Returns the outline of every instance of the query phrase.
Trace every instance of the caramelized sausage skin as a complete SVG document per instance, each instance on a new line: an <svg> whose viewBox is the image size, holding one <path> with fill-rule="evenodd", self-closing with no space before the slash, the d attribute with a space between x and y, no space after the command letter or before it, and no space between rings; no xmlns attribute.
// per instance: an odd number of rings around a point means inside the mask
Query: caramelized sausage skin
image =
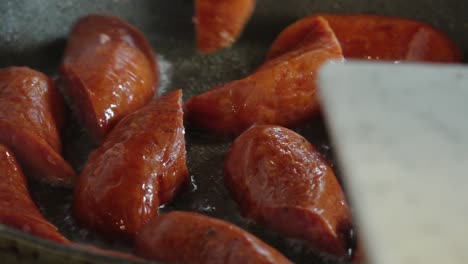
<svg viewBox="0 0 468 264"><path fill-rule="evenodd" d="M318 17L322 17L328 21L342 47L345 58L368 59L392 61L416 61L453 63L461 61L461 52L451 40L443 33L423 23L417 21L406 19L372 15L338 15L324 14L307 17L298 21L287 28L280 34L273 44L267 56L268 59L272 59L294 48L308 33L311 29L314 20Z"/></svg>
<svg viewBox="0 0 468 264"><path fill-rule="evenodd" d="M30 196L28 191L26 179L13 154L6 145L0 144L0 223L14 228L38 237L60 243L68 243L68 240L59 233L56 227L49 223L42 215Z"/></svg>
<svg viewBox="0 0 468 264"><path fill-rule="evenodd" d="M220 134L233 136L237 135L254 124L274 124L286 126L293 126L299 124L319 113L319 102L316 89L317 70L325 62L332 59L343 60L339 44L325 19L317 18L314 22L310 34L294 49L273 60L268 61L256 71L246 78L220 85L200 95L191 98L186 104L188 121L202 128Z"/></svg>
<svg viewBox="0 0 468 264"><path fill-rule="evenodd" d="M339 256L346 256L350 244L351 218L349 209L344 195L332 169L318 152L306 139L292 131L278 126L263 125L252 127L235 140L225 160L224 172L226 185L239 205L244 216L276 231L286 236L306 240L314 247L325 252Z"/></svg>
<svg viewBox="0 0 468 264"><path fill-rule="evenodd" d="M259 239L247 232L227 222L199 214L188 212L180 212L175 211L162 215L150 222L136 237L136 254L144 258L171 263L191 263L196 264L201 263L208 264L223 263L227 264L250 263L269 263L273 264L290 263L283 255Z"/></svg>
<svg viewBox="0 0 468 264"><path fill-rule="evenodd" d="M198 50L204 53L213 53L230 46L239 37L253 12L255 7L256 1L254 0L225 0L221 1L217 0L195 0L195 27L197 39L197 44Z"/></svg>
<svg viewBox="0 0 468 264"><path fill-rule="evenodd" d="M154 54L149 43L139 30L116 17L101 15L90 15L80 19L74 27L70 35L61 68L60 82L63 90L68 97L79 119L97 143L101 142L106 135L121 118L146 104L153 96L159 81L159 71Z"/></svg>
<svg viewBox="0 0 468 264"><path fill-rule="evenodd" d="M181 96L183 92L179 90L155 100L146 106L122 119L110 133L101 146L90 154L77 183L74 202L74 214L81 224L91 229L105 234L110 238L132 238L142 227L158 214L158 207L172 200L175 194L188 180L188 170L186 166L186 157Z"/></svg>
<svg viewBox="0 0 468 264"><path fill-rule="evenodd" d="M7 145L13 152L27 173L43 181L58 185L71 185L75 177L75 173L71 167L60 155L62 146L60 136L61 129L64 122L62 114L63 108L63 100L51 79L41 73L26 67L9 67L0 69L0 143Z"/></svg>

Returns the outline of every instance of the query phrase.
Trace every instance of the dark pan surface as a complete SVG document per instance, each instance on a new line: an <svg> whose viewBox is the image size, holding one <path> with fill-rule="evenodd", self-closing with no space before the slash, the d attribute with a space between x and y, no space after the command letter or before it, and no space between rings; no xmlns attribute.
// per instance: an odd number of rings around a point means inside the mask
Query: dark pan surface
<svg viewBox="0 0 468 264"><path fill-rule="evenodd" d="M89 13L108 13L118 15L140 28L147 36L157 53L163 76L162 93L179 88L183 89L185 99L220 83L245 76L261 63L268 48L277 34L289 24L307 15L323 12L344 13L368 13L417 19L430 24L446 32L467 54L468 44L468 2L452 0L376 0L372 1L362 0L290 0L286 1L270 0L258 0L256 11L240 40L231 48L215 55L205 56L198 54L195 50L193 27L191 21L193 10L193 0L103 0L99 1L85 0L10 0L0 2L0 67L16 65L26 65L54 76L61 58L67 34L73 22L79 17ZM297 263L348 263L343 260L327 260L313 252L308 252L301 243L281 238L242 218L224 186L222 175L223 159L232 140L219 138L187 127L187 151L192 183L173 203L165 207L161 211L178 210L196 211L232 222L250 231L266 241ZM1 226L0 231L0 257L10 263L29 263L33 261L40 263L122 263L112 259L72 250L36 239ZM70 214L71 191L50 188L31 181L31 191L46 217L59 227L60 231L73 241L91 243L103 247L131 251L131 245L124 243L109 243L81 228L76 224ZM65 156L79 170L93 146L81 128L71 118L65 133ZM313 143L334 164L331 146L322 120L318 119L295 129Z"/></svg>

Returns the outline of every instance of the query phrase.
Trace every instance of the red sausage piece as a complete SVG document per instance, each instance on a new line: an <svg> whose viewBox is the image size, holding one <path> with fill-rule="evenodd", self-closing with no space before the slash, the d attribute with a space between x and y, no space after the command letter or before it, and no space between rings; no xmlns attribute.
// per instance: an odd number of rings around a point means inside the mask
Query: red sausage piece
<svg viewBox="0 0 468 264"><path fill-rule="evenodd" d="M195 26L197 37L197 46L199 50L204 53L212 53L228 47L237 39L243 30L254 10L256 2L255 0L195 0Z"/></svg>
<svg viewBox="0 0 468 264"><path fill-rule="evenodd" d="M445 34L430 26L417 21L407 19L370 15L326 15L312 16L302 19L288 27L281 33L273 44L267 56L268 60L274 58L292 49L307 36L310 31L311 26L318 17L322 17L328 21L341 45L343 52L345 58L370 59L393 61L415 61L438 62L461 62L461 52L456 46Z"/></svg>
<svg viewBox="0 0 468 264"><path fill-rule="evenodd" d="M79 20L72 30L61 67L61 80L64 91L68 96L79 118L97 142L101 141L110 130L121 118L146 104L153 96L159 81L159 70L151 46L141 32L134 27L116 17L100 15L89 15Z"/></svg>
<svg viewBox="0 0 468 264"><path fill-rule="evenodd" d="M184 136L182 103L181 98L182 92L178 90L156 100L146 106L122 119L108 136L100 147L91 153L77 182L74 204L74 214L83 225L112 237L120 237L132 238L150 220L157 215L159 206L172 200L175 194L188 179L188 171L186 165L186 156Z"/></svg>
<svg viewBox="0 0 468 264"><path fill-rule="evenodd" d="M319 112L319 101L317 95L316 85L317 71L322 64L331 59L343 59L340 47L332 31L325 20L321 18L316 18L307 37L294 49L273 60L267 62L251 75L243 79L220 85L200 95L193 97L186 103L186 107L189 121L200 127L220 134L231 135L237 135L254 124L273 124L287 126L292 126L302 123Z"/></svg>
<svg viewBox="0 0 468 264"><path fill-rule="evenodd" d="M292 131L281 126L254 126L245 132L235 140L226 158L224 170L226 184L238 203L244 216L287 236L305 240L316 248L334 255L343 256L347 254L351 224L350 212L345 197L332 169L322 157L306 139Z"/></svg>
<svg viewBox="0 0 468 264"><path fill-rule="evenodd" d="M56 227L48 222L41 214L37 207L31 198L28 191L26 179L13 154L5 145L0 144L0 223L41 238L61 243L68 243L69 241L59 233Z"/></svg>
<svg viewBox="0 0 468 264"><path fill-rule="evenodd" d="M6 144L14 153L27 173L49 183L61 185L71 185L75 177L75 172L61 156L61 148L60 129L64 122L62 114L63 108L62 98L51 79L41 73L25 67L11 67L0 69L0 143Z"/></svg>
<svg viewBox="0 0 468 264"><path fill-rule="evenodd" d="M136 238L136 254L148 259L170 263L177 263L196 264L200 263L209 264L216 264L220 263L229 264L236 264L241 263L245 264L252 263L264 264L269 263L273 264L290 263L283 255L251 234L229 223L196 213L174 211L158 217L148 224Z"/></svg>

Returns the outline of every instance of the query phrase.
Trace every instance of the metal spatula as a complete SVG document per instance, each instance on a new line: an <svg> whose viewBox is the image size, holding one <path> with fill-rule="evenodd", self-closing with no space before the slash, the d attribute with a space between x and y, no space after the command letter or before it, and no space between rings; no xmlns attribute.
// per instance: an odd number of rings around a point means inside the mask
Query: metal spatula
<svg viewBox="0 0 468 264"><path fill-rule="evenodd" d="M468 67L458 66L397 64L353 62L343 64L333 63L326 65L321 72L319 84L327 121L344 175L344 181L357 212L356 217L363 235L369 263L392 264L468 263Z"/></svg>

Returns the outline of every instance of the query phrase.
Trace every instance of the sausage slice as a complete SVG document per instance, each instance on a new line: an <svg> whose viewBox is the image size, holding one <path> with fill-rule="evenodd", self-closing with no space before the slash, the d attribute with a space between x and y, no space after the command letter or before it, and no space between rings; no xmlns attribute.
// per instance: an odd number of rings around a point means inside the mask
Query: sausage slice
<svg viewBox="0 0 468 264"><path fill-rule="evenodd" d="M60 131L64 122L62 114L63 108L63 100L51 79L41 73L26 67L9 67L0 69L0 143L7 145L13 152L21 164L25 172L43 181L54 184L67 186L72 184L76 176L74 171L71 167L61 156L61 146Z"/></svg>
<svg viewBox="0 0 468 264"><path fill-rule="evenodd" d="M198 50L204 53L213 53L230 46L239 37L252 14L255 8L256 0L195 0L195 16L194 20L197 39L197 44Z"/></svg>
<svg viewBox="0 0 468 264"><path fill-rule="evenodd" d="M292 49L307 36L310 31L315 20L319 17L326 19L334 32L343 50L344 58L367 59L394 61L447 62L461 62L461 52L451 40L442 32L430 26L418 21L400 18L371 15L337 15L325 14L307 17L298 21L287 28L278 36L267 55L267 59L272 59Z"/></svg>
<svg viewBox="0 0 468 264"><path fill-rule="evenodd" d="M27 186L26 179L13 154L6 145L0 144L0 223L41 238L60 243L68 243L69 241L58 232L57 228L46 220L42 215L30 196Z"/></svg>
<svg viewBox="0 0 468 264"><path fill-rule="evenodd" d="M202 264L216 264L221 263L228 264L249 263L268 264L266 263L274 264L291 263L283 255L254 236L247 232L229 223L196 213L172 211L155 219L143 229L136 239L136 254L144 258L171 263Z"/></svg>
<svg viewBox="0 0 468 264"><path fill-rule="evenodd" d="M188 170L186 166L186 157L181 96L183 92L179 90L155 100L143 108L123 118L108 136L100 147L91 153L77 182L74 203L74 214L81 224L93 230L103 233L111 238L120 237L132 238L142 227L158 214L158 207L172 200L175 194L188 181Z"/></svg>
<svg viewBox="0 0 468 264"><path fill-rule="evenodd" d="M238 135L254 124L272 124L286 126L292 126L297 125L307 120L319 112L319 100L317 94L316 80L319 67L328 60L339 60L343 59L340 46L327 22L323 18L318 18L313 21L310 32L304 40L292 50L272 60L268 61L256 71L246 78L220 85L200 95L191 98L186 104L188 120L195 125L207 130L220 134L233 136Z"/></svg>
<svg viewBox="0 0 468 264"><path fill-rule="evenodd" d="M276 126L262 125L264 126L254 126L245 132L235 140L226 158L224 167L225 181L228 188L237 202L244 216L258 223L289 237L306 240L314 247L325 252L339 256L345 256L350 246L351 216L346 200L340 185L332 169L318 152L306 139L292 131L282 127Z"/></svg>
<svg viewBox="0 0 468 264"><path fill-rule="evenodd" d="M159 81L159 73L154 54L149 43L140 31L117 17L101 15L90 15L80 19L74 27L70 35L61 68L61 86L71 103L78 117L96 142L101 142L114 125L125 116L146 104L153 96Z"/></svg>

